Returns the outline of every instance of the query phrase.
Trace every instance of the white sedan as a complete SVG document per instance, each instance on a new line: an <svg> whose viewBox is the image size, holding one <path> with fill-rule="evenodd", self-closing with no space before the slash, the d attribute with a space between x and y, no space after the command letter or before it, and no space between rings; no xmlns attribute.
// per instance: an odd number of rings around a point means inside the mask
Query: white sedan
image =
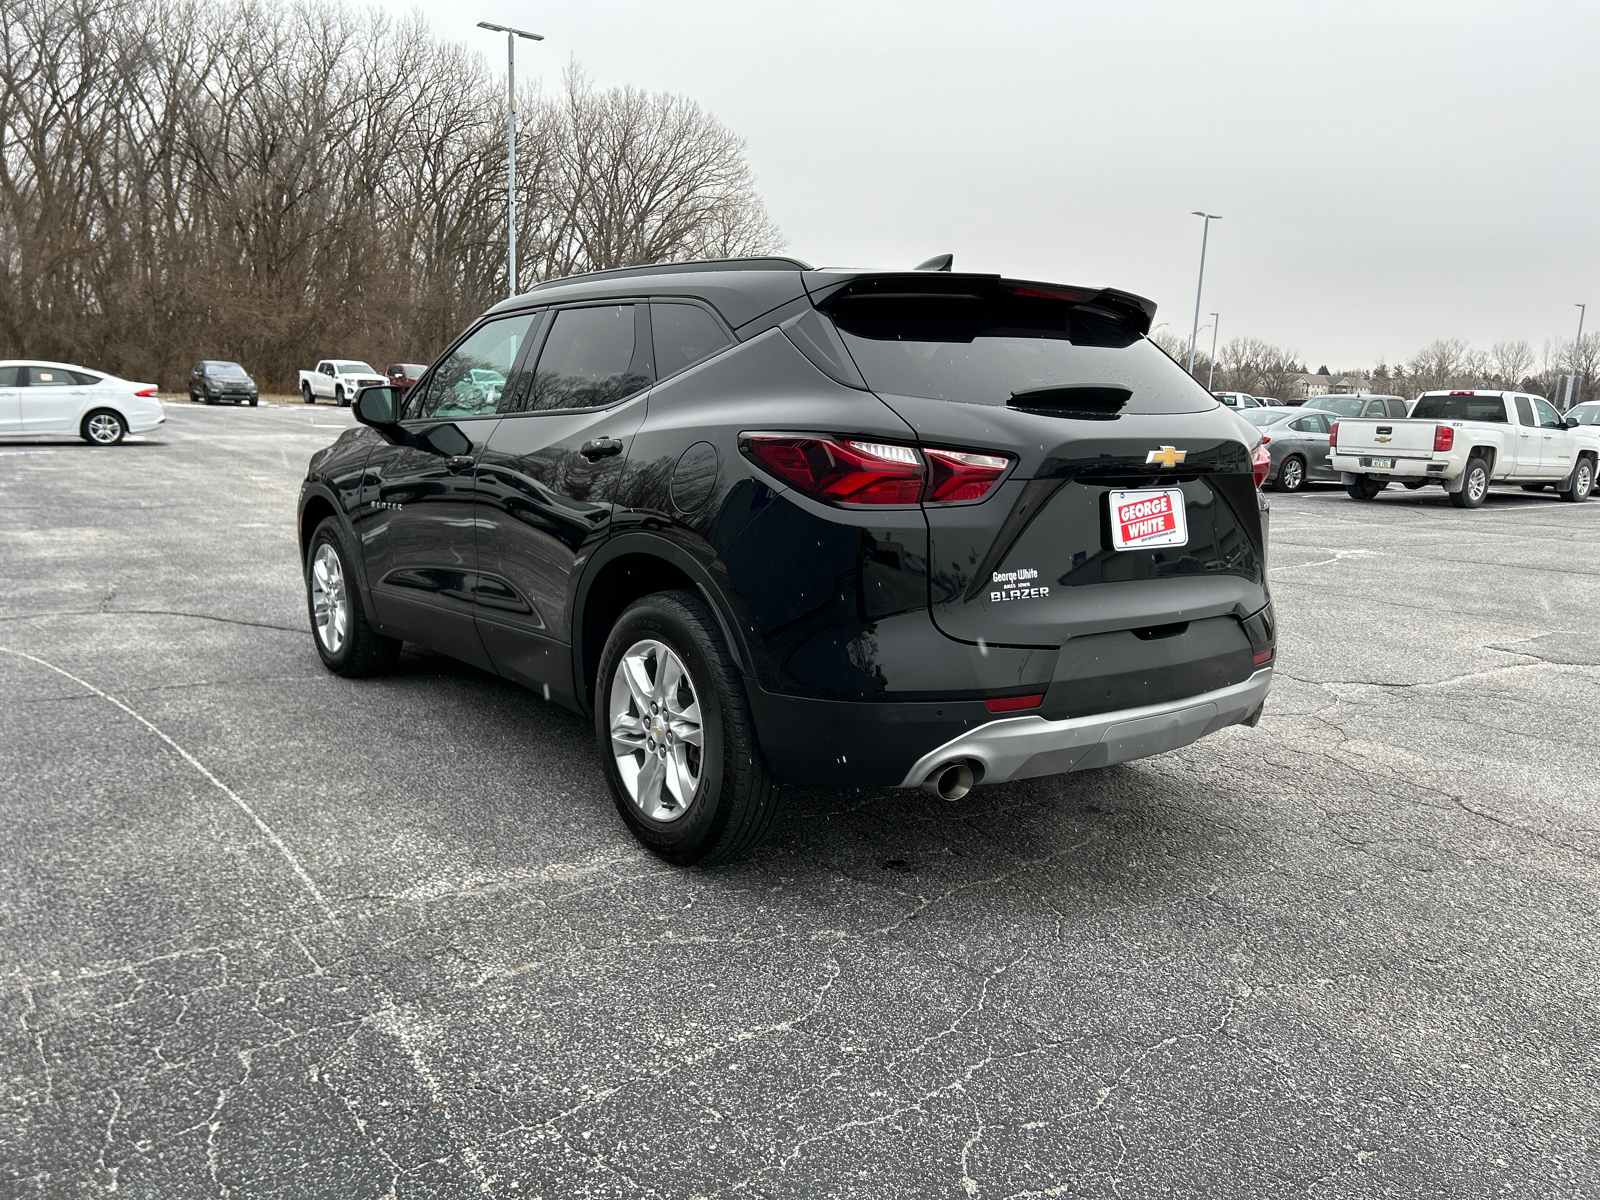
<svg viewBox="0 0 1600 1200"><path fill-rule="evenodd" d="M166 418L155 385L133 382L75 365L31 360L0 360L0 440L56 438L76 435L93 445L116 445L129 433L142 433L159 427Z"/></svg>

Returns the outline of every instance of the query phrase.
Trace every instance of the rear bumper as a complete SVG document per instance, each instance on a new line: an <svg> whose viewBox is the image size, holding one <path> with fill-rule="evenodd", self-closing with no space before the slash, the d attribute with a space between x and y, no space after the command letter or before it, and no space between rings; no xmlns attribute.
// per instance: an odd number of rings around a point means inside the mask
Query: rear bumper
<svg viewBox="0 0 1600 1200"><path fill-rule="evenodd" d="M995 783L1099 767L1146 757L1185 746L1214 731L1246 720L1263 705L1271 685L1272 667L1263 667L1241 683L1185 699L1078 718L1050 721L1036 715L996 720L958 736L919 758L899 784L903 787L919 786L936 768L953 760L968 760L982 765L981 783Z"/></svg>
<svg viewBox="0 0 1600 1200"><path fill-rule="evenodd" d="M1359 455L1331 455L1329 461L1331 469L1352 477L1370 476L1374 477L1431 478L1450 478L1450 465L1447 461L1428 458L1392 458L1393 466L1386 468L1375 468L1370 465L1372 459L1383 457L1375 453Z"/></svg>

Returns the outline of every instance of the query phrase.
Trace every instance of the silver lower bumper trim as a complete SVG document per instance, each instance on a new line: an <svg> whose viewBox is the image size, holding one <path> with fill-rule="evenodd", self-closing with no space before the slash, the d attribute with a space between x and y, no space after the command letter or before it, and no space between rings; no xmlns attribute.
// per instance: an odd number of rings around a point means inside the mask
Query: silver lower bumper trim
<svg viewBox="0 0 1600 1200"><path fill-rule="evenodd" d="M1155 755L1184 746L1224 727L1245 721L1264 701L1271 687L1272 667L1264 667L1240 684L1171 702L1051 722L1037 715L999 719L962 734L920 758L899 786L918 787L934 768L958 758L978 762L982 767L981 783L995 783L1100 767Z"/></svg>

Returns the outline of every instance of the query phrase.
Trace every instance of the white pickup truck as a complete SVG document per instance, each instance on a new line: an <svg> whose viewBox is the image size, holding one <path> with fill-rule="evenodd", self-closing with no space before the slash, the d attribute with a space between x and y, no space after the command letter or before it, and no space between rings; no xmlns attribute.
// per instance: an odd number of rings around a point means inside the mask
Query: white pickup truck
<svg viewBox="0 0 1600 1200"><path fill-rule="evenodd" d="M319 399L332 399L339 406L351 405L359 388L386 384L388 380L367 363L356 360L321 360L314 371L299 371L299 387L305 403L313 404Z"/></svg>
<svg viewBox="0 0 1600 1200"><path fill-rule="evenodd" d="M1563 500L1582 501L1592 492L1600 457L1600 429L1563 416L1545 399L1514 391L1430 391L1419 396L1408 418L1340 418L1332 428L1329 463L1354 499L1370 500L1396 480L1411 490L1433 483L1441 484L1457 507L1481 507L1491 483L1506 482L1534 490L1553 484Z"/></svg>

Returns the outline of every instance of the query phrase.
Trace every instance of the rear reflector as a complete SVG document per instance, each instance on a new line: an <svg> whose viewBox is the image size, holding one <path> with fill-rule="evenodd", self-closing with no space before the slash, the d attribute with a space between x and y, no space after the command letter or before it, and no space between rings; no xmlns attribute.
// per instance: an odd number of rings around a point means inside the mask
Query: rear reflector
<svg viewBox="0 0 1600 1200"><path fill-rule="evenodd" d="M1252 456L1252 463L1255 485L1258 489L1264 484L1270 471L1271 463L1271 456L1265 444L1257 446Z"/></svg>
<svg viewBox="0 0 1600 1200"><path fill-rule="evenodd" d="M986 699L985 703L988 711L996 713L1023 710L1037 708L1042 704L1043 694Z"/></svg>
<svg viewBox="0 0 1600 1200"><path fill-rule="evenodd" d="M158 389L155 387L150 387L136 392L135 395L142 398L155 398L158 394Z"/></svg>
<svg viewBox="0 0 1600 1200"><path fill-rule="evenodd" d="M1254 654L1253 659L1255 665L1262 665L1272 660L1274 653L1273 649L1269 648L1268 649Z"/></svg>
<svg viewBox="0 0 1600 1200"><path fill-rule="evenodd" d="M1436 426L1433 448L1436 452L1443 451L1450 451L1453 447L1454 432L1451 426Z"/></svg>
<svg viewBox="0 0 1600 1200"><path fill-rule="evenodd" d="M818 435L750 434L744 439L747 454L804 493L827 502L846 506L941 504L982 500L1011 466L1009 456L961 450L916 448L900 444L847 439Z"/></svg>

